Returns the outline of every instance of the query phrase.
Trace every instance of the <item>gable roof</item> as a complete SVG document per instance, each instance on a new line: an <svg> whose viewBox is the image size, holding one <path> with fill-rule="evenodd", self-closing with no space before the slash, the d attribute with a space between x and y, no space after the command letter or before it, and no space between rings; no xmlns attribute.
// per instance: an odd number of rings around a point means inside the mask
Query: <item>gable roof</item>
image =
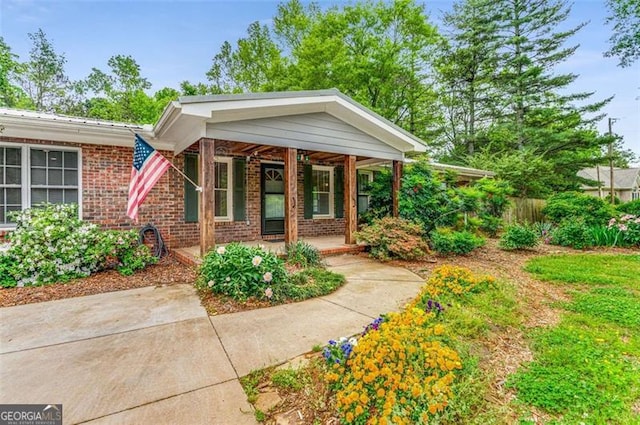
<svg viewBox="0 0 640 425"><path fill-rule="evenodd" d="M630 190L639 186L640 180L640 168L614 168L614 189L623 190ZM595 168L587 168L580 170L577 174L578 176L589 180L598 181L598 169L594 167ZM604 188L610 187L610 171L609 167L604 166L599 168L599 180ZM596 187L596 186L583 185L585 188Z"/></svg>
<svg viewBox="0 0 640 425"><path fill-rule="evenodd" d="M401 152L417 151L422 152L427 151L425 142L345 95L336 89L322 90L235 94L181 97L167 106L154 129L156 137L173 141L176 145L176 152L186 149L193 141L206 136L206 131L201 124L227 123L285 116L309 114L322 112L327 113ZM185 136L190 130L199 134Z"/></svg>
<svg viewBox="0 0 640 425"><path fill-rule="evenodd" d="M4 129L2 136L17 138L121 146L133 146L132 132L138 132L157 149L170 150L177 154L199 139L207 136L207 127L214 126L218 123L229 123L287 116L297 116L316 113L326 113L385 144L401 155L410 151L424 152L427 148L425 142L381 116L346 96L336 89L323 90L180 97L177 101L170 102L155 125L141 125L6 108L0 108L0 119Z"/></svg>

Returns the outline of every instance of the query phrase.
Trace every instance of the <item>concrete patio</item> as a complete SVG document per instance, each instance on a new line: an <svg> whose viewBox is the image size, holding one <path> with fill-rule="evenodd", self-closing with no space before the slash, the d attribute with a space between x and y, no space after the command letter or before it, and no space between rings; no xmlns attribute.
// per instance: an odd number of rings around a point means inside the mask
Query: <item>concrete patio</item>
<svg viewBox="0 0 640 425"><path fill-rule="evenodd" d="M256 424L252 408L247 401L237 378L257 368L279 364L311 350L314 345L326 343L328 339L359 333L377 314L399 309L418 292L424 281L413 273L356 256L343 255L326 259L331 269L348 277L345 286L330 295L298 303L232 314L208 317L192 287L188 285L151 287L0 309L0 403L63 403L64 424L90 423L95 424Z"/></svg>

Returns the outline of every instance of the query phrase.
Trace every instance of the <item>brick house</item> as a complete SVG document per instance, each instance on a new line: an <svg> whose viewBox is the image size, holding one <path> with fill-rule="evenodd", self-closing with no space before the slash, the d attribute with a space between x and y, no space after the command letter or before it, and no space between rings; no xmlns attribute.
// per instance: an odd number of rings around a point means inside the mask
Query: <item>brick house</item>
<svg viewBox="0 0 640 425"><path fill-rule="evenodd" d="M131 228L150 222L158 227L170 248L200 245L203 252L216 243L277 238L290 242L302 237L345 234L345 244L354 243L358 205L366 204L366 195L358 191L372 175L365 167L384 160L393 164L394 209L396 213L401 165L406 152L426 150L422 141L337 91L333 90L183 97L169 104L156 124L141 126L9 109L0 110L0 231L12 229L6 213L43 202L77 202L82 218L109 228ZM172 168L161 178L140 208L138 225L125 216L134 140L132 131L140 135L203 188L201 194Z"/></svg>

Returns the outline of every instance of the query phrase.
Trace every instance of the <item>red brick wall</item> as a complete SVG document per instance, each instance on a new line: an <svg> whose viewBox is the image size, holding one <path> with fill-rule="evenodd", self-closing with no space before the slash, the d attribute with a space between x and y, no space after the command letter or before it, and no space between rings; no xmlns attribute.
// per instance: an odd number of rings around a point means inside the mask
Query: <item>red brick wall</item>
<svg viewBox="0 0 640 425"><path fill-rule="evenodd" d="M107 228L124 229L139 228L149 222L159 228L165 241L170 248L199 245L199 223L185 223L184 218L184 181L182 175L170 168L153 188L139 210L139 224L135 223L126 216L126 209L133 148L97 145L65 143L36 140L12 139L0 136L0 141L58 146L73 146L81 148L82 166L82 203L83 219L99 224ZM216 222L216 242L224 243L236 240L255 240L261 238L260 157L251 157L246 168L247 190L247 206L246 221ZM300 236L338 235L344 233L344 219L304 220L304 201L303 170L302 163L298 164L298 223ZM169 151L159 151L180 169L184 169L184 154L175 156ZM196 151L196 144L187 151L192 152Z"/></svg>

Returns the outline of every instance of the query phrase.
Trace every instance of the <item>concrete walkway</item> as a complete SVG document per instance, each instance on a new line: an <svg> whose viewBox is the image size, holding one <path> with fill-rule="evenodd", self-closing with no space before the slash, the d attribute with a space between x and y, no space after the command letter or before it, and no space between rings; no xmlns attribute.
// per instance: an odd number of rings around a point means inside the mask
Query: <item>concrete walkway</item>
<svg viewBox="0 0 640 425"><path fill-rule="evenodd" d="M145 288L0 309L0 403L63 403L64 424L88 423L95 424L256 424L251 408L237 379L255 369L281 363L308 351L316 344L324 345L329 339L358 333L378 314L398 309L417 293L423 282L413 273L353 256L341 256L328 258L330 268L347 276L348 283L333 294L304 302L233 314L208 317L192 287L185 285Z"/></svg>

